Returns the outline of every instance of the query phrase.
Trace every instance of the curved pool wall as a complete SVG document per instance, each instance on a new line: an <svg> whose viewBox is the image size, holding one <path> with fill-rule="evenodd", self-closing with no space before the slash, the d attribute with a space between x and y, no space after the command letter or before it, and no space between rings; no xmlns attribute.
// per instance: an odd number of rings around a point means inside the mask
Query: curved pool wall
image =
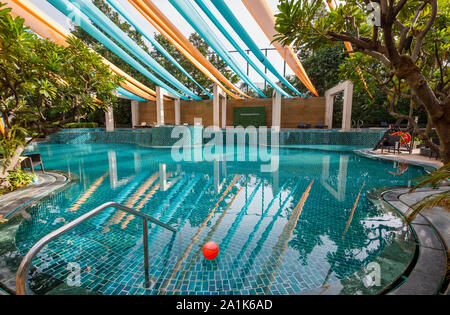
<svg viewBox="0 0 450 315"><path fill-rule="evenodd" d="M51 135L47 138L46 143L53 144L72 144L95 143L119 143L134 144L144 146L166 147L174 144L179 139L172 139L171 134L174 127L157 127L150 129L117 129L113 132L108 132L104 129L67 129ZM280 145L331 145L362 146L372 148L378 143L386 131L385 129L366 129L359 131L344 132L335 129L327 130L311 129L307 130L297 129L282 129L280 132ZM195 127L188 127L193 134Z"/></svg>
<svg viewBox="0 0 450 315"><path fill-rule="evenodd" d="M179 229L176 235L152 226L149 237L151 254L150 261L152 286L148 289L143 288L142 226L138 219L111 210L78 228L45 248L34 262L31 286L36 293L83 292L107 294L256 294L321 293L325 291L336 294L377 294L398 278L414 258L416 242L412 231L399 214L372 203L367 196L370 191L379 187L408 185L425 172L422 168L413 166L400 173L396 163L367 159L343 150L332 151L314 150L314 146L293 144L293 148L280 149L280 170L275 174L260 173L258 162L228 162L217 169L213 162L177 163L170 158L170 151L126 144L84 143L79 145L39 144L32 149L41 153L49 167L77 173L81 179L65 190L51 196L39 205L25 210L0 229L0 235L7 230L11 238L2 237L0 257L12 269L16 268L23 254L43 236L104 202L113 200L126 203ZM208 262L201 257L201 244L209 240L217 241L222 251L218 261ZM71 272L68 264L80 263L81 283L78 287L68 286L66 280ZM373 273L378 265L381 273L380 286L366 286L367 277ZM156 187L163 181L169 184L164 191ZM353 211L360 190L361 194L357 208ZM218 174L222 180L214 180Z"/></svg>

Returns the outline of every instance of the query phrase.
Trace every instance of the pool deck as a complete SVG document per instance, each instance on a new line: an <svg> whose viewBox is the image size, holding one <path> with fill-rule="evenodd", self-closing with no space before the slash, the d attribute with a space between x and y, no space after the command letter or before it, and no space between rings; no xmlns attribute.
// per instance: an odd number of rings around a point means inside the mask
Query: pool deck
<svg viewBox="0 0 450 315"><path fill-rule="evenodd" d="M402 284L390 292L389 295L424 295L449 294L448 289L448 282L445 281L447 271L448 251L448 245L450 241L450 213L446 210L439 207L432 207L434 208L422 210L410 223L416 234L419 244L419 251L417 260L411 271ZM412 212L411 206L428 196L444 191L450 191L450 186L445 186L435 190L425 189L419 189L412 193L409 193L409 189L395 189L384 192L381 196L384 200L407 216Z"/></svg>
<svg viewBox="0 0 450 315"><path fill-rule="evenodd" d="M413 154L405 153L396 154L385 151L382 154L381 150L370 151L370 153L375 155L381 158L392 160L396 160L404 162L425 164L435 166L433 167L439 168L443 166L442 162L433 158L426 157L419 154L420 151L418 149L414 149L412 153Z"/></svg>

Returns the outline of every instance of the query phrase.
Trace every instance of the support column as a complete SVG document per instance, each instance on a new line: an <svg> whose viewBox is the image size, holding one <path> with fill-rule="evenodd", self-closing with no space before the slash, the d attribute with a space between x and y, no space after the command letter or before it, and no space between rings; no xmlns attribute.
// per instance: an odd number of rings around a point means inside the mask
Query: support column
<svg viewBox="0 0 450 315"><path fill-rule="evenodd" d="M272 129L275 131L280 131L281 125L281 106L282 96L280 92L276 91L275 90L273 95L272 102Z"/></svg>
<svg viewBox="0 0 450 315"><path fill-rule="evenodd" d="M180 102L180 98L178 98L174 100L174 104L175 118L175 125L180 125L181 123L181 117Z"/></svg>
<svg viewBox="0 0 450 315"><path fill-rule="evenodd" d="M338 93L344 91L343 119L342 120L342 131L351 131L352 115L352 111L353 89L353 83L350 81L345 81L330 89L325 92L326 101L326 105L325 122L329 129L333 128L332 127L333 118L334 100L334 96Z"/></svg>
<svg viewBox="0 0 450 315"><path fill-rule="evenodd" d="M224 130L227 126L227 96L223 97L221 102L222 104L222 122L221 126Z"/></svg>
<svg viewBox="0 0 450 315"><path fill-rule="evenodd" d="M132 128L135 128L140 125L139 108L139 102L134 100L132 100L131 103L131 118Z"/></svg>
<svg viewBox="0 0 450 315"><path fill-rule="evenodd" d="M331 91L326 91L325 94L326 102L325 121L325 125L328 126L328 129L332 129L333 127L333 121L334 101L334 95L329 92Z"/></svg>
<svg viewBox="0 0 450 315"><path fill-rule="evenodd" d="M159 126L164 125L164 91L161 87L157 86L156 89L156 111L157 125Z"/></svg>
<svg viewBox="0 0 450 315"><path fill-rule="evenodd" d="M213 90L213 127L219 129L220 125L220 91L218 86L216 85L214 85Z"/></svg>
<svg viewBox="0 0 450 315"><path fill-rule="evenodd" d="M353 89L353 85L351 81L347 81L346 84L344 91L344 97L343 112L342 127L342 131L347 132L351 130L352 122L352 109Z"/></svg>
<svg viewBox="0 0 450 315"><path fill-rule="evenodd" d="M113 110L112 106L109 106L107 111L105 113L105 117L106 131L109 132L114 132L114 117Z"/></svg>

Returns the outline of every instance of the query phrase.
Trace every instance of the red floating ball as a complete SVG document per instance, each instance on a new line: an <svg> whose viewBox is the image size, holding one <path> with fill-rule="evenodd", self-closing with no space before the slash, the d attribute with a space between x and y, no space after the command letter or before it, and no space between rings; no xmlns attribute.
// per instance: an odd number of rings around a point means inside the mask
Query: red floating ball
<svg viewBox="0 0 450 315"><path fill-rule="evenodd" d="M219 249L218 245L214 242L207 242L203 247L203 254L206 259L211 260L212 260L216 259L219 253Z"/></svg>

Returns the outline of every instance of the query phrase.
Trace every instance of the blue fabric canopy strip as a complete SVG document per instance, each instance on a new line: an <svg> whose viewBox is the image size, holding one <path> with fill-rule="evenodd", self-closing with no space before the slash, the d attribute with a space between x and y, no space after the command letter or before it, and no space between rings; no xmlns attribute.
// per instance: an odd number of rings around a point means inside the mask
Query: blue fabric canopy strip
<svg viewBox="0 0 450 315"><path fill-rule="evenodd" d="M89 0L69 0L73 3L80 5L84 14L104 31L121 45L124 47L137 58L160 76L184 93L194 99L200 100L201 98L193 93L156 61L126 34L113 22Z"/></svg>
<svg viewBox="0 0 450 315"><path fill-rule="evenodd" d="M171 93L182 99L187 100L188 98L182 95L156 77L129 55L94 26L89 21L80 11L80 10L71 3L66 0L46 0L65 15L70 18L88 33L97 40L129 64L156 84L162 87Z"/></svg>
<svg viewBox="0 0 450 315"><path fill-rule="evenodd" d="M123 7L119 0L107 0L110 5L118 12L139 32L162 54L171 62L185 75L200 88L201 88L210 99L213 96L193 78L166 50L166 49L153 38L153 35L142 26L137 24L137 19L133 18L131 14Z"/></svg>
<svg viewBox="0 0 450 315"><path fill-rule="evenodd" d="M128 91L121 87L119 87L117 91L120 94L131 99L142 102L146 102L148 101Z"/></svg>
<svg viewBox="0 0 450 315"><path fill-rule="evenodd" d="M196 3L203 11L218 29L226 38L232 45L248 63L248 64L252 66L256 72L276 90L286 97L290 97L288 93L281 89L281 87L271 80L253 61L250 57L233 38L207 6L203 0L194 0Z"/></svg>
<svg viewBox="0 0 450 315"><path fill-rule="evenodd" d="M253 88L261 97L266 97L262 91L254 85L250 79L240 68L237 63L228 53L223 47L202 17L197 11L190 1L191 0L168 0L177 10L189 23L197 32L208 44L211 48L215 50L218 55L229 65L231 69L243 79L243 81Z"/></svg>
<svg viewBox="0 0 450 315"><path fill-rule="evenodd" d="M285 85L290 89L296 93L300 95L304 96L283 77L275 68L264 55L248 33L247 32L240 23L239 21L227 5L224 0L210 0L228 23L240 37L247 46L261 63L268 69Z"/></svg>

